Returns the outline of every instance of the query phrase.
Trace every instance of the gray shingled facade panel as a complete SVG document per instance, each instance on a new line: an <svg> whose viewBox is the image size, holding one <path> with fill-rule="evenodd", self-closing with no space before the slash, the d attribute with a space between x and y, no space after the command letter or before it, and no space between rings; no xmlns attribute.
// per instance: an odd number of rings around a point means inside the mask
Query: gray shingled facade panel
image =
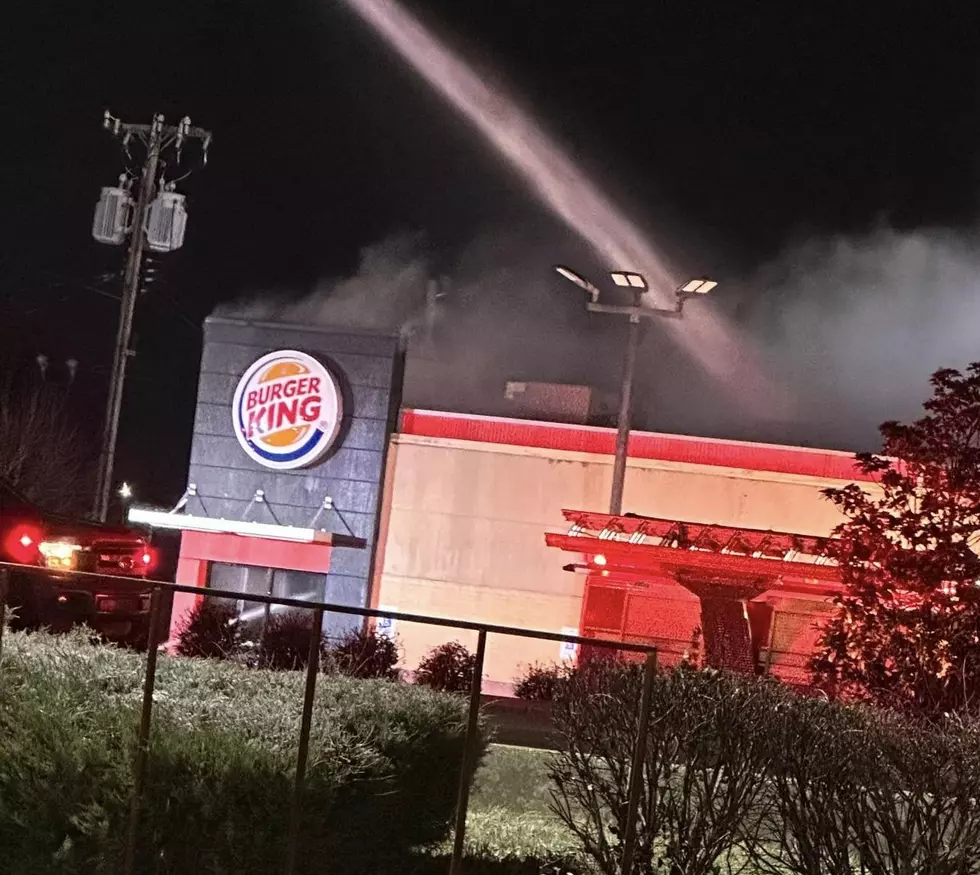
<svg viewBox="0 0 980 875"><path fill-rule="evenodd" d="M309 527L315 518L317 528L365 539L366 549L334 548L326 584L327 601L364 606L369 598L369 581L388 439L395 424L391 399L401 397L401 348L397 337L333 329L213 318L205 322L204 345L188 482L196 485L198 496L188 507L188 511L232 519L243 519ZM233 394L243 372L263 354L282 349L295 349L311 354L336 372L344 384L345 406L341 443L312 467L289 471L270 470L253 461L240 446L234 434L231 409ZM351 627L351 619L337 618L326 625L332 631ZM257 489L264 491L265 503L253 501ZM332 499L333 509L321 510L325 496Z"/></svg>
<svg viewBox="0 0 980 875"><path fill-rule="evenodd" d="M200 404L197 408L194 433L237 440L234 434L233 418L228 405ZM353 416L350 422L349 430L344 438L344 447L351 449L375 450L383 440L386 432L386 421L382 419L370 419Z"/></svg>
<svg viewBox="0 0 980 875"><path fill-rule="evenodd" d="M236 437L217 437L211 434L195 432L195 438L192 444L191 466L201 465L267 472L272 476L273 472L247 457ZM317 472L324 477L377 482L381 477L382 451L345 448L317 464Z"/></svg>
<svg viewBox="0 0 980 875"><path fill-rule="evenodd" d="M319 356L324 362L344 374L349 385L376 388L388 388L390 384L390 360L376 355L343 353L327 355L321 352ZM209 342L205 347L202 354L201 373L234 375L236 383L241 374L255 361L263 347Z"/></svg>
<svg viewBox="0 0 980 875"><path fill-rule="evenodd" d="M230 410L238 380L235 375L203 373L199 377L198 404L215 404L225 406Z"/></svg>
<svg viewBox="0 0 980 875"><path fill-rule="evenodd" d="M377 503L377 489L365 488L363 483L315 476L303 471L293 472L277 472L275 479L268 477L265 471L244 471L238 468L195 466L190 481L196 484L202 498L233 498L243 492L252 495L258 490L263 490L270 506L289 505L314 509L320 508L327 497L331 498L335 508L341 512L373 514Z"/></svg>
<svg viewBox="0 0 980 875"><path fill-rule="evenodd" d="M212 317L206 320L205 328L209 342L239 344L265 348L269 350L291 348L329 350L331 354L356 353L395 357L399 350L399 342L396 336L337 329L312 329L307 325L266 322L255 322L217 317ZM268 346L268 340L272 334L288 342Z"/></svg>

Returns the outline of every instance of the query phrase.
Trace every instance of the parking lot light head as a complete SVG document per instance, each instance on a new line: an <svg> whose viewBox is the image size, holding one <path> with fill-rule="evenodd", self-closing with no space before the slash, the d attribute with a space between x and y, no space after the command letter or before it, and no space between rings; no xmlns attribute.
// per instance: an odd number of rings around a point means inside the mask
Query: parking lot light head
<svg viewBox="0 0 980 875"><path fill-rule="evenodd" d="M682 286L680 291L689 294L706 294L712 291L718 284L717 282L706 278L697 278L689 281Z"/></svg>
<svg viewBox="0 0 980 875"><path fill-rule="evenodd" d="M555 270L560 275L588 293L594 303L599 299L599 289L588 280L579 274L567 267L560 265L556 265Z"/></svg>
<svg viewBox="0 0 980 875"><path fill-rule="evenodd" d="M611 277L617 286L642 290L647 290L647 284L645 278L641 274L633 272L612 272Z"/></svg>

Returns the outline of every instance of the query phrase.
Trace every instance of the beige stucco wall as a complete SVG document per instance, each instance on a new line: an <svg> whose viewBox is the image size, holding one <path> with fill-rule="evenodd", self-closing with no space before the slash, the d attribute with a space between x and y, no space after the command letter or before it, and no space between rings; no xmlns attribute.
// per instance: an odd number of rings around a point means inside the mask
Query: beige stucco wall
<svg viewBox="0 0 980 875"><path fill-rule="evenodd" d="M584 577L561 570L574 557L544 545L545 531L566 531L562 508L603 511L607 506L612 467L611 457L500 445L398 435L393 440L382 522L383 544L377 565L374 604L390 609L560 632L563 627L578 627ZM822 488L844 483L810 477L649 460L632 460L627 473L624 510L657 517L826 536L840 519L833 505L819 494ZM487 659L488 680L510 683L526 663L558 661L559 644L490 636ZM405 665L412 669L431 646L455 638L472 647L476 636L398 623L396 632L405 650Z"/></svg>

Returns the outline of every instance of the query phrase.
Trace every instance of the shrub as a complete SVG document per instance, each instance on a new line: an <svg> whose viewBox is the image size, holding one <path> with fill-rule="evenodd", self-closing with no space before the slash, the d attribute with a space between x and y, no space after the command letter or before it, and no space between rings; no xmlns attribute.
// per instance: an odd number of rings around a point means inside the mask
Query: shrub
<svg viewBox="0 0 980 875"><path fill-rule="evenodd" d="M514 689L515 697L531 701L553 701L563 685L578 677L580 683L588 683L589 673L596 669L601 677L607 665L623 667L628 663L621 652L601 647L586 648L578 664L548 665L535 664L528 667L523 676L518 679Z"/></svg>
<svg viewBox="0 0 980 875"><path fill-rule="evenodd" d="M143 672L141 659L131 652L94 646L75 636L13 635L6 639L0 673L0 852L4 875L98 875L119 871L126 833ZM192 872L204 875L270 875L281 872L286 848L304 680L294 673L247 670L228 662L160 657L146 790L141 811L137 866L138 873ZM449 830L466 729L466 708L460 701L412 686L323 677L318 681L302 815L299 872L321 872L326 860L332 873L395 871L410 849L446 839Z"/></svg>
<svg viewBox="0 0 980 875"><path fill-rule="evenodd" d="M396 641L377 634L376 629L353 629L337 644L330 649L329 660L331 667L341 674L350 677L368 679L397 680L400 674L397 668L399 657L399 651Z"/></svg>
<svg viewBox="0 0 980 875"><path fill-rule="evenodd" d="M528 667L523 676L518 679L514 689L514 695L518 698L530 701L553 701L560 684L572 676L574 669L566 666L534 664Z"/></svg>
<svg viewBox="0 0 980 875"><path fill-rule="evenodd" d="M769 742L768 789L761 802L761 818L739 825L738 836L748 858L760 875L786 875L790 873L821 875L848 875L855 870L855 805L870 764L868 758L875 759L873 745L868 744L865 714L819 698L785 695L767 722Z"/></svg>
<svg viewBox="0 0 980 875"><path fill-rule="evenodd" d="M313 630L314 612L307 610L272 611L266 624L264 619L255 623L259 633L258 652L258 663L260 667L280 671L305 669L308 663L310 643Z"/></svg>
<svg viewBox="0 0 980 875"><path fill-rule="evenodd" d="M758 779L766 764L765 714L782 693L772 684L762 684L735 676L681 668L656 674L643 770L644 789L636 823L635 873L661 871L698 875L714 872L731 850L733 833L755 819L765 782ZM578 839L583 852L602 873L619 873L626 822L631 763L637 733L643 669L637 664L598 659L560 688L553 707L555 722L567 745L556 756L552 770L555 812Z"/></svg>
<svg viewBox="0 0 980 875"><path fill-rule="evenodd" d="M204 598L199 600L195 606L185 614L180 625L177 652L183 656L225 659L234 657L238 651L241 643L241 632L235 606L227 601L210 598Z"/></svg>
<svg viewBox="0 0 980 875"><path fill-rule="evenodd" d="M655 676L640 807L637 820L637 851L632 875L660 872L704 875L747 867L764 875L848 875L856 871L874 875L902 872L980 872L980 810L975 803L980 780L980 725L952 721L942 725L916 723L873 710L799 696L771 681L682 667ZM583 854L599 872L619 874L632 755L636 738L642 672L638 665L594 663L559 686L552 714L567 743L552 764L554 809L576 837Z"/></svg>
<svg viewBox="0 0 980 875"><path fill-rule="evenodd" d="M977 809L977 788L980 784L980 748L977 727L950 723L938 730L869 712L864 722L866 736L857 742L864 755L859 758L856 779L848 785L851 792L844 802L854 814L854 842L864 871L872 875L890 875L897 872L980 872L980 813Z"/></svg>
<svg viewBox="0 0 980 875"><path fill-rule="evenodd" d="M943 726L915 724L875 710L843 706L816 699L787 697L770 724L772 746L763 817L754 833L741 832L742 845L757 871L771 875L863 872L872 875L889 875L896 872L980 872L980 813L976 805L976 789L980 784L980 749L977 726L951 722Z"/></svg>
<svg viewBox="0 0 980 875"><path fill-rule="evenodd" d="M467 648L458 642L450 642L434 648L428 652L421 662L415 675L415 683L444 692L459 693L468 693L472 685L476 659L475 655L469 652Z"/></svg>

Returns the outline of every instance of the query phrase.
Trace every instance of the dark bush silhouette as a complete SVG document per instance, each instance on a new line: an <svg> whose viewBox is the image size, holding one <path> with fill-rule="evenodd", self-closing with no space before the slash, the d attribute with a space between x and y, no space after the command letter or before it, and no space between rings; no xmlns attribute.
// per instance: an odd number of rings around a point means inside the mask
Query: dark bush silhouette
<svg viewBox="0 0 980 875"><path fill-rule="evenodd" d="M733 849L735 831L756 819L766 783L758 778L766 766L769 746L765 730L767 718L785 692L773 684L716 672L680 668L656 674L643 772L643 789L636 823L637 851L633 875L662 872L680 875L711 875ZM638 726L643 670L642 665L599 659L561 686L552 708L556 724L566 743L553 762L555 812L580 841L582 852L606 875L619 875L632 759Z"/></svg>
<svg viewBox="0 0 980 875"><path fill-rule="evenodd" d="M450 642L432 649L422 660L415 675L415 682L443 692L466 693L470 691L473 680L476 658L467 648L458 642Z"/></svg>
<svg viewBox="0 0 980 875"><path fill-rule="evenodd" d="M226 659L236 657L241 644L241 630L235 605L226 601L203 597L191 610L186 613L179 630L179 640L177 651L180 655L192 657Z"/></svg>
<svg viewBox="0 0 980 875"><path fill-rule="evenodd" d="M397 665L399 658L399 649L396 641L377 634L376 630L360 628L351 631L338 643L330 648L328 663L332 670L349 677L371 679L397 680L400 675Z"/></svg>
<svg viewBox="0 0 980 875"><path fill-rule="evenodd" d="M281 671L306 669L309 657L310 641L313 631L313 612L305 610L290 610L271 613L265 626L264 634L260 633L258 649L258 667Z"/></svg>
<svg viewBox="0 0 980 875"><path fill-rule="evenodd" d="M518 698L530 701L553 701L560 685L571 677L574 673L574 669L566 666L534 664L528 667L523 676L518 679L514 689L514 695Z"/></svg>
<svg viewBox="0 0 980 875"><path fill-rule="evenodd" d="M577 678L580 683L587 683L589 673L594 670L601 674L606 666L611 665L622 668L629 663L622 652L608 647L584 647L577 664L548 665L536 664L528 666L523 675L517 679L513 694L518 698L530 701L553 701L563 686Z"/></svg>
<svg viewBox="0 0 980 875"><path fill-rule="evenodd" d="M751 871L771 875L893 875L897 873L979 873L980 866L980 809L975 802L980 781L980 726L957 718L930 724L862 706L847 706L820 698L800 696L769 680L683 666L655 675L636 833L637 850L631 875L714 875L719 872ZM579 840L582 853L603 875L620 875L630 774L638 724L642 669L635 664L594 663L559 686L553 707L554 720L565 742L552 767L554 810Z"/></svg>

